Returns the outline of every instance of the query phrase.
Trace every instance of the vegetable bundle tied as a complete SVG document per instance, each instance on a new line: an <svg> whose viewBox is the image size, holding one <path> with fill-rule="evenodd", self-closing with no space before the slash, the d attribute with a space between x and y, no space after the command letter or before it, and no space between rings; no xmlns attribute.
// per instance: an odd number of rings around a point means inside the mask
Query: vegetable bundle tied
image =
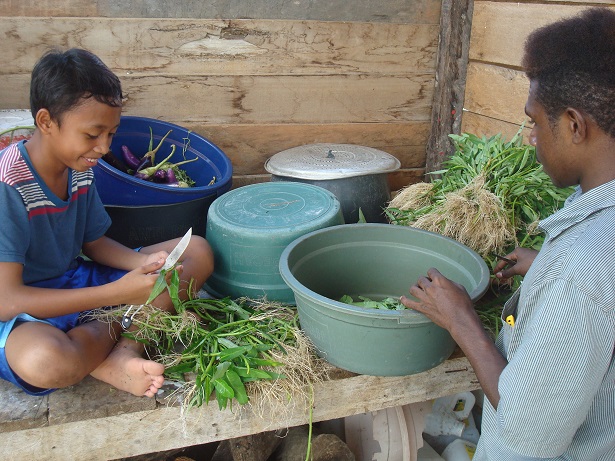
<svg viewBox="0 0 615 461"><path fill-rule="evenodd" d="M572 189L557 189L535 159L535 147L523 144L521 130L507 143L499 135L481 138L472 134L450 135L455 145L455 152L444 164L442 170L431 173L434 177L431 183L417 183L404 188L388 205L386 212L392 224L407 225L437 232L457 240L476 251L492 265L495 261L493 253L506 253L518 246L540 248L545 237L536 230L538 221L551 214L562 206Z"/></svg>
<svg viewBox="0 0 615 461"><path fill-rule="evenodd" d="M170 380L183 383L180 388L183 404L190 407L209 403L214 397L221 409L227 408L234 400L241 405L249 403L248 383L258 392L260 383L267 381L274 383L289 381L268 394L284 394L279 400L286 406L289 395L300 395L302 386L321 380L323 376L319 370L321 365L311 345L301 333L296 309L283 305L254 300L215 299L195 297L182 300L179 295L179 276L176 269L168 269L161 272L146 304L142 306L122 306L112 310L96 311L95 318L106 321L114 321L132 311L136 312L131 318L132 330L122 334L144 344L149 354L165 365L165 377ZM163 311L149 304L166 289L175 306L175 313Z"/></svg>

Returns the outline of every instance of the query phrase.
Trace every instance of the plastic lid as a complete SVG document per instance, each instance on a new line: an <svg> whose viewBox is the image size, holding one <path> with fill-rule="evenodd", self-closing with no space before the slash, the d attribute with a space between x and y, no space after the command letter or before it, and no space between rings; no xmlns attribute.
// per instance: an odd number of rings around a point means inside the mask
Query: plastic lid
<svg viewBox="0 0 615 461"><path fill-rule="evenodd" d="M339 213L340 207L339 202L332 193L320 187L296 182L272 182L244 186L226 193L214 201L213 212L217 214L219 218L234 226L245 228L276 229L293 227L294 229L309 228L322 221L327 220Z"/></svg>
<svg viewBox="0 0 615 461"><path fill-rule="evenodd" d="M10 109L8 110L0 110L0 131L2 131L13 128L19 126L30 126L34 125L34 121L30 109Z"/></svg>
<svg viewBox="0 0 615 461"><path fill-rule="evenodd" d="M265 162L265 169L270 173L275 175L301 179L316 180L325 180L391 172L399 169L401 164L397 158L385 152L370 147L347 144L334 144L321 143L300 146L285 150L274 155Z"/></svg>

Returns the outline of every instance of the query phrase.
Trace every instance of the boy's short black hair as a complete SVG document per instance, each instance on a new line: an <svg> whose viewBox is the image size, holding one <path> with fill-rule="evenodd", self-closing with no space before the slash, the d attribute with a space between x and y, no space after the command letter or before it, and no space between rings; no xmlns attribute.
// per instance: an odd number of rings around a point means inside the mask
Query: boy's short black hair
<svg viewBox="0 0 615 461"><path fill-rule="evenodd" d="M120 80L96 55L84 49L73 48L66 51L52 50L43 55L33 68L30 89L30 109L35 120L38 111L43 108L48 110L52 119L60 123L63 114L82 102L82 99L93 97L98 101L113 107L120 107L122 103L122 92Z"/></svg>
<svg viewBox="0 0 615 461"><path fill-rule="evenodd" d="M544 108L552 123L568 106L578 109L590 116L606 133L615 139L615 11L607 8L590 8L573 17L561 20L536 30L527 38L522 64L528 78L538 83L536 99Z"/></svg>

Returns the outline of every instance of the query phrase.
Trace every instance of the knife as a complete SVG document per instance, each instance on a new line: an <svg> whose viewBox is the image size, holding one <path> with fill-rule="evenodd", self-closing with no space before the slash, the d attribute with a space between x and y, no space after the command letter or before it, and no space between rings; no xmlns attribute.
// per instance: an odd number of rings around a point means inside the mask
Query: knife
<svg viewBox="0 0 615 461"><path fill-rule="evenodd" d="M159 275L155 285L149 298L146 302L147 305L160 294L166 287L164 271L171 269L178 261L187 247L190 241L192 233L192 228L189 229L176 246L167 257ZM131 326L134 317L141 309L143 305L137 306L130 306L119 322L125 331ZM137 309L130 315L133 307Z"/></svg>
<svg viewBox="0 0 615 461"><path fill-rule="evenodd" d="M161 270L169 270L177 263L179 259L182 255L187 247L190 241L192 233L192 228L189 228L185 235L184 235L176 246L167 257L165 262Z"/></svg>

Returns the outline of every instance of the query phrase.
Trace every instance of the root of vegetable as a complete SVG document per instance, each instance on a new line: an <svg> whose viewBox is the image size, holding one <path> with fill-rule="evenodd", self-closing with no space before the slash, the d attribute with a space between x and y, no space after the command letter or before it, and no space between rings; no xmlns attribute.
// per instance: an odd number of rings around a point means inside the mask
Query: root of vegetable
<svg viewBox="0 0 615 461"><path fill-rule="evenodd" d="M461 242L481 255L492 268L495 263L494 253L506 254L519 245L539 249L544 239L537 227L538 222L561 207L573 188L557 189L536 161L534 147L522 143L521 129L508 143L499 135L481 138L468 133L450 136L455 145L455 153L443 163L443 169L432 173L433 180L429 183L413 184L401 190L389 203L385 211L391 223L415 227L439 233Z"/></svg>
<svg viewBox="0 0 615 461"><path fill-rule="evenodd" d="M300 408L307 412L310 406L310 389L313 384L325 380L330 366L316 355L311 342L299 328L296 308L261 300L241 299L237 300L223 299L192 298L176 305L177 313L170 313L145 304L138 311L136 306L123 306L112 309L94 311L93 318L108 322L118 321L130 310L137 313L131 322L137 329L124 334L145 344L149 356L165 365L165 378L177 384L178 388L171 398L186 409L208 403L212 399L217 400L220 409L233 408L233 402L239 403L237 414L239 418L247 410L267 420L273 412L277 419L291 416L293 409Z"/></svg>

